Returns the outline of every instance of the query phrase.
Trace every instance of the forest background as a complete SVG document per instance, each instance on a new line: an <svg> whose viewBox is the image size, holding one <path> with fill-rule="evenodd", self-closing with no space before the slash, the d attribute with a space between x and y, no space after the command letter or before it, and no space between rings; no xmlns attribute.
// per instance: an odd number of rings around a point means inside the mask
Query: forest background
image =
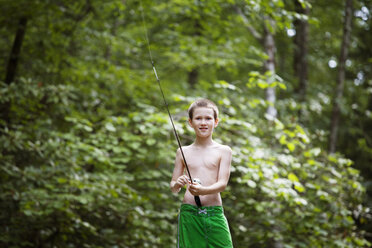
<svg viewBox="0 0 372 248"><path fill-rule="evenodd" d="M233 147L233 162L229 186L222 195L235 247L367 247L371 245L372 168L372 48L371 15L372 1L270 0L192 0L153 1L99 0L0 0L0 115L0 247L174 247L176 240L177 212L183 195L171 194L169 187L177 146L152 69L145 36L147 32L151 47L152 55L183 144L190 144L193 140L192 130L187 126L186 108L198 97L206 97L216 102L221 110L221 121L214 136L214 140Z"/></svg>

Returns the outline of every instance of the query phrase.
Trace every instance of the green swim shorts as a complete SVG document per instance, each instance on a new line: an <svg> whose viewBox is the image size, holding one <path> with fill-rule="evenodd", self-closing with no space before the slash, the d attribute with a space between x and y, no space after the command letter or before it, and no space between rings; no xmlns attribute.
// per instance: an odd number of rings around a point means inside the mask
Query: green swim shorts
<svg viewBox="0 0 372 248"><path fill-rule="evenodd" d="M199 207L188 204L182 204L181 207L178 219L178 227L177 248L232 248L233 246L227 220L224 214L222 206Z"/></svg>

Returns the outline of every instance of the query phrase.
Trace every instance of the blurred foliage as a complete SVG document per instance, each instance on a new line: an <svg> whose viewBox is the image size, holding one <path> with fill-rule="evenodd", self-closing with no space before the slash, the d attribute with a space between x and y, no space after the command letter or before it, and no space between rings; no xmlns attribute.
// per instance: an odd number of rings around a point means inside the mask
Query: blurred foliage
<svg viewBox="0 0 372 248"><path fill-rule="evenodd" d="M272 247L279 242L285 247L368 247L366 227L369 223L371 201L366 198L364 183L372 179L367 173L360 175L368 170L372 152L370 127L372 106L370 74L371 51L369 47L371 16L362 9L372 5L370 1L358 1L356 8L356 30L351 54L344 108L345 121L340 130L339 153L330 155L326 151L330 104L336 73L324 65L338 53L343 5L318 1L299 1L312 9L309 65L311 70L309 95L304 107L294 97L290 58L278 67L278 76L261 73L266 56L258 43L245 28L235 10L236 5L248 12L255 28L261 30L261 15L270 15L275 22L272 28L285 47L278 47L278 57L292 55L291 40L286 34L296 16L292 4L285 1L141 1L49 1L1 0L0 21L0 76L5 79L6 69L19 18L27 18L26 34L19 59L16 79L10 85L0 82L0 104L11 103L9 121L0 120L0 224L0 247L175 247L177 213L183 194L171 195L169 187L177 145L151 68L145 36L147 30L153 56L183 143L193 142L193 133L187 124L186 110L191 101L199 97L207 97L219 104L221 122L214 136L215 140L231 146L234 152L231 178L227 190L222 193L235 247ZM277 85L279 119L265 117L266 102L263 89ZM195 67L199 72L198 84L190 86L186 77ZM304 108L304 119L300 122L297 111ZM267 77L275 78L271 86L267 84ZM142 21L142 13L146 22L145 28ZM330 41L324 42L323 35Z"/></svg>

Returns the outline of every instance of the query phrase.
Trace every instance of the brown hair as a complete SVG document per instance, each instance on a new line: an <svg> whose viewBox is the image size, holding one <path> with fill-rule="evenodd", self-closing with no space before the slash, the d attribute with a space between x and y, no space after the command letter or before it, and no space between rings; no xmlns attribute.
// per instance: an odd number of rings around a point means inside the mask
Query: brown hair
<svg viewBox="0 0 372 248"><path fill-rule="evenodd" d="M189 108L188 111L189 118L192 119L193 117L193 113L196 108L201 107L211 108L213 110L214 114L214 119L216 120L218 117L219 112L218 109L217 105L212 101L208 99L202 98L203 99L199 99L192 103Z"/></svg>

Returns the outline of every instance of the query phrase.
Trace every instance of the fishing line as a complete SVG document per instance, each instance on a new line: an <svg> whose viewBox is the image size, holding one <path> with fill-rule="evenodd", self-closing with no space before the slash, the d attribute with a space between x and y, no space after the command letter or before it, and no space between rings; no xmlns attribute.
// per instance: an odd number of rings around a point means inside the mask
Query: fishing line
<svg viewBox="0 0 372 248"><path fill-rule="evenodd" d="M179 149L180 149L183 160L184 163L189 177L191 182L195 182L194 181L191 176L187 162L183 151L178 133L174 124L172 116L170 112L169 107L167 102L161 85L160 80L157 74L157 73L153 59L147 30L143 7L142 5L142 1L140 1L140 6L142 19L145 32L145 36L147 44L147 46L151 63L161 94L170 120L173 128L174 134L176 138L178 145ZM199 196L194 196L194 199L198 207L202 206Z"/></svg>

